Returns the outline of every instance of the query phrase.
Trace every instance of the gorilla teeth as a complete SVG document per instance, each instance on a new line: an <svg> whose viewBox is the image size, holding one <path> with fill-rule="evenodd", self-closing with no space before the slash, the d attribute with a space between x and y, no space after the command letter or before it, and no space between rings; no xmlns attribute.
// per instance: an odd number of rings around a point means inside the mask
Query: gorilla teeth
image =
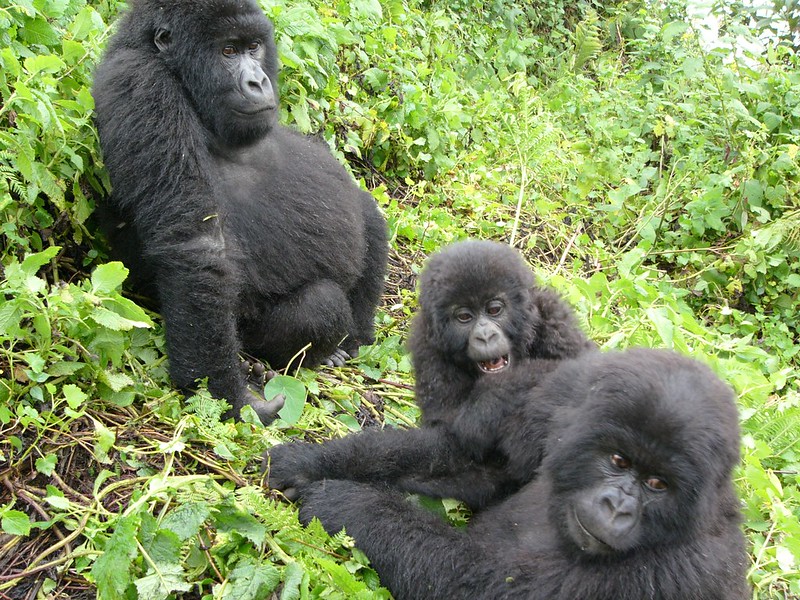
<svg viewBox="0 0 800 600"><path fill-rule="evenodd" d="M509 364L509 359L508 355L504 355L504 356L485 361L478 361L478 365L481 370L486 373L492 373L500 371L506 368Z"/></svg>

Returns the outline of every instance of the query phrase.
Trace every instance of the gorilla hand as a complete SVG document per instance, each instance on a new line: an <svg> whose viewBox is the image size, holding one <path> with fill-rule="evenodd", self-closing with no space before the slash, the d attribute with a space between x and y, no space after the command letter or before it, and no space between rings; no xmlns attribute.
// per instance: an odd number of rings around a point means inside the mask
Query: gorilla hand
<svg viewBox="0 0 800 600"><path fill-rule="evenodd" d="M267 482L269 487L282 492L289 501L296 501L300 496L300 489L324 477L320 464L323 453L322 445L317 444L293 442L276 446L264 453L262 461L262 470L268 473Z"/></svg>

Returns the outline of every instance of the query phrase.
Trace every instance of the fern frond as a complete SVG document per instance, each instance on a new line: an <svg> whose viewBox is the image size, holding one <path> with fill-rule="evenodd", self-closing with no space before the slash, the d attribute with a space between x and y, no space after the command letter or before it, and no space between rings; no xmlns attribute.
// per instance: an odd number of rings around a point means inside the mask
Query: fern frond
<svg viewBox="0 0 800 600"><path fill-rule="evenodd" d="M578 71L590 60L596 57L602 49L602 43L600 37L600 29L597 24L597 16L591 11L585 20L577 24L573 38L575 49L573 64L573 71Z"/></svg>

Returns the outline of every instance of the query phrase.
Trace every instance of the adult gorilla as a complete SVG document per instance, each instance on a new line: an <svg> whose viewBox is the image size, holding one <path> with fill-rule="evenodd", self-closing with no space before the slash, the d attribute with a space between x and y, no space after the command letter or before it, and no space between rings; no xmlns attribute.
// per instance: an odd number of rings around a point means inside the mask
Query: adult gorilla
<svg viewBox="0 0 800 600"><path fill-rule="evenodd" d="M324 145L277 125L277 60L272 26L253 0L133 0L97 71L93 91L102 149L114 189L110 203L114 225L110 238L138 284L156 292L165 322L171 377L180 388L188 388L204 376L213 395L229 399L237 416L243 405L250 403L265 422L279 409L250 392L237 355L242 349L281 368L310 343L304 364L339 364L356 353L359 345L374 341L374 313L382 288L387 255L386 224L370 194L361 191Z"/></svg>
<svg viewBox="0 0 800 600"><path fill-rule="evenodd" d="M614 600L742 600L750 596L745 581L746 557L738 507L732 485L732 471L737 462L739 444L737 415L730 389L701 364L666 351L640 350L611 354L593 353L565 363L539 388L542 394L562 394L566 403L554 418L540 477L503 502L479 514L466 530L455 529L386 488L343 480L318 481L303 490L302 521L317 517L331 534L344 527L368 557L397 600L449 599Z"/></svg>
<svg viewBox="0 0 800 600"><path fill-rule="evenodd" d="M415 391L423 415L421 429L370 431L321 444L287 444L270 449L265 456L265 466L269 466L269 485L293 499L297 487L322 478L344 478L368 482L387 481L404 490L439 497L453 497L464 501L476 511L518 489L532 478L538 469L552 406L530 392L532 387L563 360L597 348L580 329L570 306L552 289L539 285L519 253L506 245L487 241L466 241L451 245L430 258L420 278L420 309L413 322L409 345L417 379ZM515 446L519 439L537 439L540 449L520 455ZM529 403L539 418L522 420L516 415ZM560 395L551 399L558 405Z"/></svg>

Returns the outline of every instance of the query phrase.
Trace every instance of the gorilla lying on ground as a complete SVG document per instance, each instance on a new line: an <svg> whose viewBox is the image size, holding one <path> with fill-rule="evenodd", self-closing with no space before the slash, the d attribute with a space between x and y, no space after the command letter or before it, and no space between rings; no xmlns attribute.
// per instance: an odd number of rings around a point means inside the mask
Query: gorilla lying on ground
<svg viewBox="0 0 800 600"><path fill-rule="evenodd" d="M401 493L381 486L341 480L320 480L301 490L304 501L300 514L304 523L316 516L331 535L344 527L368 556L382 580L398 600L460 599L597 600L743 600L750 596L745 580L746 558L738 505L732 486L732 471L738 460L739 443L737 417L731 390L703 365L670 352L640 349L610 354L593 353L563 364L539 387L539 394L563 394L564 403L553 420L540 476L505 501L480 513L465 530L456 529L406 500Z"/></svg>
<svg viewBox="0 0 800 600"><path fill-rule="evenodd" d="M419 429L370 431L321 444L289 444L272 448L265 456L265 467L269 466L269 485L293 499L297 487L322 478L344 478L365 481L386 481L408 491L463 500L475 511L519 488L533 477L541 457L541 450L520 455L514 445L527 436L537 441L541 449L553 403L560 403L558 395L546 402L536 397L538 420L521 421L515 416L531 399L531 388L562 360L596 348L579 329L571 309L554 291L537 285L533 274L516 251L501 243L469 241L452 245L430 259L420 278L420 310L413 322L410 346L417 379L416 391L424 425Z"/></svg>
<svg viewBox="0 0 800 600"><path fill-rule="evenodd" d="M179 388L191 388L197 379L207 377L210 392L231 402L235 416L245 404L251 404L264 422L273 418L281 403L268 403L249 390L237 356L243 350L280 369L309 344L303 364L340 364L374 339L374 314L382 289L388 249L385 222L370 194L360 190L325 145L277 125L277 55L272 26L254 0L133 0L97 71L93 90L100 140L114 190L109 202L113 225L110 240L140 286L156 292L165 323L171 376Z"/></svg>

